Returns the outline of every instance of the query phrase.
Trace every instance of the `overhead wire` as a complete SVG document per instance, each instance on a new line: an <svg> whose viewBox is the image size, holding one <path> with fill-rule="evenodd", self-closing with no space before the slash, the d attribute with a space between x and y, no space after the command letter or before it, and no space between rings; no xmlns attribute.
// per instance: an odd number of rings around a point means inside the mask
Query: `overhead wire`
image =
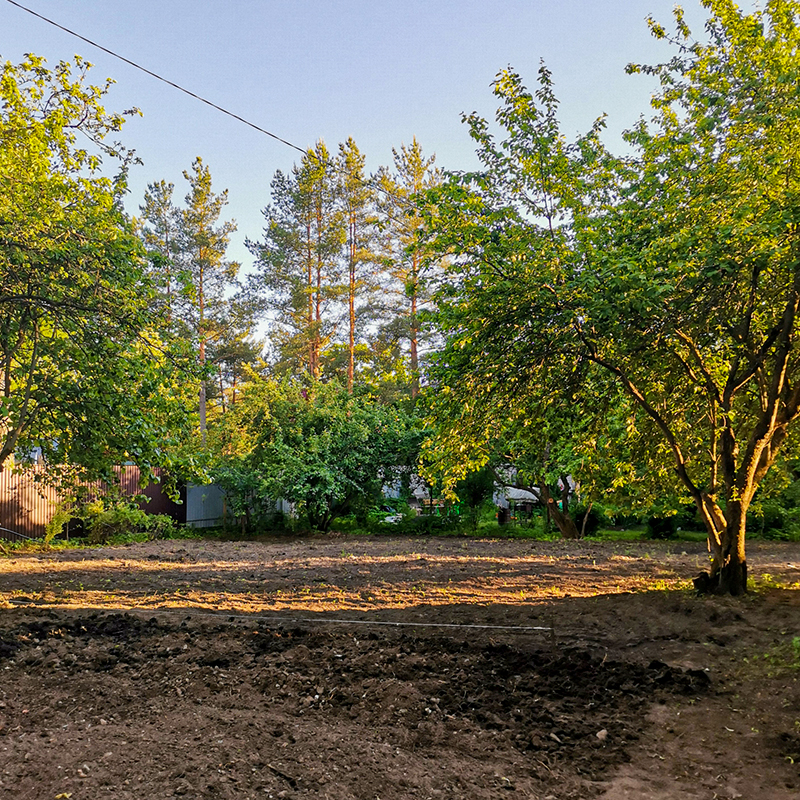
<svg viewBox="0 0 800 800"><path fill-rule="evenodd" d="M39 13L15 0L5 0L10 4L121 61L234 119L267 136L301 153L306 156L315 158L319 163L325 163L316 154L312 148L304 148L268 130L163 76L65 26L46 16ZM408 199L397 195L374 180L359 179L362 184L392 197L395 202L408 207L417 208Z"/></svg>
<svg viewBox="0 0 800 800"><path fill-rule="evenodd" d="M70 29L14 0L7 0L7 2L92 46L170 86L260 132L302 153L308 153L305 149L225 108L166 78L153 71Z"/></svg>

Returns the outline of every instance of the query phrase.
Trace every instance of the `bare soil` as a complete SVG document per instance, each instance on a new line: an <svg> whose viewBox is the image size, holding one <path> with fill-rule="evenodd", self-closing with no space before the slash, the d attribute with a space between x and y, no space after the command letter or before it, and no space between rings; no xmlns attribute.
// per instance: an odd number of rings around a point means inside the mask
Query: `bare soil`
<svg viewBox="0 0 800 800"><path fill-rule="evenodd" d="M0 558L0 798L62 800L185 798L297 798L388 800L407 798L591 798L651 800L759 798L781 800L800 797L800 550L800 543L750 543L749 558L757 589L744 598L696 597L687 587L706 562L705 546L682 543L611 543L332 537L251 542L172 541Z"/></svg>

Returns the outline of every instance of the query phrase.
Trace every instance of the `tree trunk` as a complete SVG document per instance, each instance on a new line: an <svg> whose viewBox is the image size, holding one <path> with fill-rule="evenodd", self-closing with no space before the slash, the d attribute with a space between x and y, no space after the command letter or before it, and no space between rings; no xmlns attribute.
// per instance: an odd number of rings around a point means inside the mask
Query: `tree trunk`
<svg viewBox="0 0 800 800"><path fill-rule="evenodd" d="M410 322L410 357L411 377L412 381L411 388L411 397L416 398L419 393L419 370L418 347L418 337L417 306L418 302L417 289L417 261L418 257L416 252L413 257L412 287Z"/></svg>
<svg viewBox="0 0 800 800"><path fill-rule="evenodd" d="M306 280L307 302L307 323L308 345L308 364L309 374L313 376L316 372L314 334L314 306L313 273L312 232L310 220L306 225Z"/></svg>
<svg viewBox="0 0 800 800"><path fill-rule="evenodd" d="M198 293L198 306L199 310L198 329L199 338L198 359L201 368L205 368L206 358L205 302L204 291L204 272L202 267L199 272L199 277L197 289ZM198 402L199 418L199 424L201 435L202 445L205 449L206 441L206 429L207 425L206 414L206 383L204 375L200 383Z"/></svg>
<svg viewBox="0 0 800 800"><path fill-rule="evenodd" d="M593 507L593 502L590 502L583 517L580 533L580 538L583 538L585 535L587 523L591 512Z"/></svg>
<svg viewBox="0 0 800 800"><path fill-rule="evenodd" d="M708 539L708 548L711 555L711 568L709 572L703 572L694 580L695 588L702 593L710 592L720 594L741 595L747 592L747 567L745 553L745 540L746 518L748 505L740 501L728 500L725 514L709 495L703 494L695 499L707 527Z"/></svg>
<svg viewBox="0 0 800 800"><path fill-rule="evenodd" d="M580 535L575 522L570 515L567 509L560 510L557 502L551 495L548 487L543 483L540 488L540 496L544 502L550 518L555 524L559 530L563 538L568 539L579 539Z"/></svg>
<svg viewBox="0 0 800 800"><path fill-rule="evenodd" d="M198 402L199 410L199 424L203 448L206 444L206 429L207 425L206 402L206 382L204 376L200 382ZM205 346L205 340L202 333L199 345L199 354L198 356L201 367L205 366L206 359Z"/></svg>
<svg viewBox="0 0 800 800"><path fill-rule="evenodd" d="M356 221L351 214L349 233L350 241L349 264L349 336L348 347L349 353L347 386L348 392L352 394L354 378L355 322L356 324L355 311L356 273L357 244L356 239Z"/></svg>
<svg viewBox="0 0 800 800"><path fill-rule="evenodd" d="M736 501L728 503L726 516L727 524L721 538L722 549L719 557L715 557L712 563L711 579L715 584L714 591L721 594L741 595L747 592L747 568L745 552L746 509L742 503Z"/></svg>

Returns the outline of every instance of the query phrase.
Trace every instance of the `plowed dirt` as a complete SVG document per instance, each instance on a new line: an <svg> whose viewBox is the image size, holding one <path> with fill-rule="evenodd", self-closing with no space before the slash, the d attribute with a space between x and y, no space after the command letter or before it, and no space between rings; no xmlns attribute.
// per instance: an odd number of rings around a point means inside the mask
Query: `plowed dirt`
<svg viewBox="0 0 800 800"><path fill-rule="evenodd" d="M697 598L686 586L705 561L704 547L679 543L615 544L480 540L322 537L252 542L177 541L0 558L0 797L18 800L94 800L98 798L312 798L374 800L409 798L634 798L648 800L763 798L786 800L800 795L800 544L752 543L749 556L758 589L744 598Z"/></svg>

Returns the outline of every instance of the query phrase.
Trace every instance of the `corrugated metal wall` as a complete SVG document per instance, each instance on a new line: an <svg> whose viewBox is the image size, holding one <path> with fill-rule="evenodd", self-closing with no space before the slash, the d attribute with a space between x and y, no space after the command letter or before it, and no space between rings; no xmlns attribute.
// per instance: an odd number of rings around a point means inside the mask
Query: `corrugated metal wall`
<svg viewBox="0 0 800 800"><path fill-rule="evenodd" d="M215 527L223 524L225 513L225 493L221 488L215 485L195 485L191 484L187 487L186 496L186 524L196 528Z"/></svg>
<svg viewBox="0 0 800 800"><path fill-rule="evenodd" d="M44 535L45 526L53 516L61 499L55 489L42 482L47 470L46 465L33 465L19 472L7 469L0 473L0 539L14 539L16 534L38 539ZM154 514L167 514L180 522L185 522L185 505L179 505L171 501L163 492L160 485L152 483L142 491L139 486L140 472L138 466L126 465L115 469L119 476L123 496L130 496L141 493L150 498L150 502L142 504L144 511ZM88 485L89 490L103 496L108 486L100 481Z"/></svg>
<svg viewBox="0 0 800 800"><path fill-rule="evenodd" d="M5 468L0 474L0 526L6 530L0 532L0 538L15 538L13 534L17 533L32 538L43 537L45 526L53 516L59 498L55 489L40 482L46 471L45 467L36 465L18 473Z"/></svg>

